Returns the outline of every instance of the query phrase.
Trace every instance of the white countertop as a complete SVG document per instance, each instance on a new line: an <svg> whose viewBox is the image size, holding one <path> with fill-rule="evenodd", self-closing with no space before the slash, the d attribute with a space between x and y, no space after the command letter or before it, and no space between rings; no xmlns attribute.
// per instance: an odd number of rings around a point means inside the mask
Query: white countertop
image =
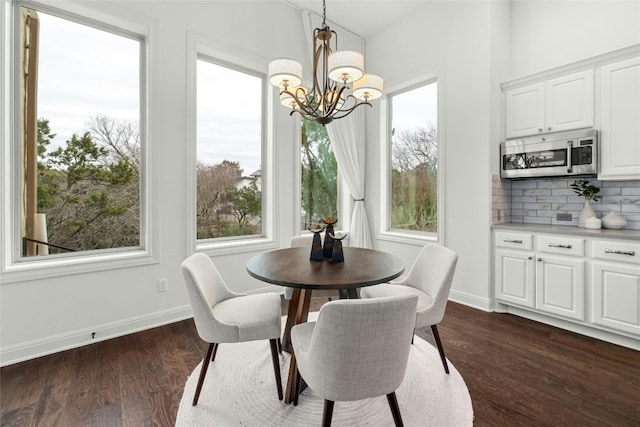
<svg viewBox="0 0 640 427"><path fill-rule="evenodd" d="M621 239L635 240L640 241L640 230L626 229L619 230L603 229L587 229L574 226L562 225L534 224L530 223L506 223L492 225L491 228L497 230L522 231L527 231L539 233L546 233L572 235L576 235L590 237L599 237Z"/></svg>

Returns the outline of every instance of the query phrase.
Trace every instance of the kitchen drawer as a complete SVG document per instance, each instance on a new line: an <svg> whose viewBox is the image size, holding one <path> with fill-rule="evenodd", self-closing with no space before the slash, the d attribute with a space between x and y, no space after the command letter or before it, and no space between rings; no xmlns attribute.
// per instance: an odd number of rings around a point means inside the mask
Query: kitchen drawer
<svg viewBox="0 0 640 427"><path fill-rule="evenodd" d="M501 232L495 232L495 247L501 247L512 248L516 249L531 250L532 248L532 235L523 233Z"/></svg>
<svg viewBox="0 0 640 427"><path fill-rule="evenodd" d="M640 264L640 244L620 241L608 241L594 240L592 243L592 258L636 264Z"/></svg>
<svg viewBox="0 0 640 427"><path fill-rule="evenodd" d="M538 251L546 253L558 254L574 256L584 256L584 239L573 238L562 236L554 236L540 235L538 238Z"/></svg>

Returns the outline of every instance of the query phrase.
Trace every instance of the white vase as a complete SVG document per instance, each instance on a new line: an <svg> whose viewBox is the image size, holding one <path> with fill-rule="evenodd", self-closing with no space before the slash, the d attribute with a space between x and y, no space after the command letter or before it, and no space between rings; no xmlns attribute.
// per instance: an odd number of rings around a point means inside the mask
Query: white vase
<svg viewBox="0 0 640 427"><path fill-rule="evenodd" d="M585 221L587 218L596 217L596 213L594 211L591 207L589 199L585 199L585 203L583 209L580 214L578 220L578 227L580 227L584 228L585 226Z"/></svg>
<svg viewBox="0 0 640 427"><path fill-rule="evenodd" d="M609 229L623 229L626 225L626 220L621 216L615 212L611 211L609 214L605 215L602 219L602 227Z"/></svg>

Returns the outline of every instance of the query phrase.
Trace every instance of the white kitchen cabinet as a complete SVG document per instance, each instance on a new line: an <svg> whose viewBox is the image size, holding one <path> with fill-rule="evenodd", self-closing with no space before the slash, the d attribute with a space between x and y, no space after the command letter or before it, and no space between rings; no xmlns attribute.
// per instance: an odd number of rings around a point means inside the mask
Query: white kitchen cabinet
<svg viewBox="0 0 640 427"><path fill-rule="evenodd" d="M599 70L600 92L600 157L601 165L598 180L635 180L640 179L640 56L603 66Z"/></svg>
<svg viewBox="0 0 640 427"><path fill-rule="evenodd" d="M584 274L585 270L585 261L555 256L539 254L536 261L536 280L535 291L536 299L535 308L541 311L578 320L585 320L584 308L585 304L584 296L585 284Z"/></svg>
<svg viewBox="0 0 640 427"><path fill-rule="evenodd" d="M545 133L592 127L594 123L594 71L591 69L522 87L505 90L505 138L509 139Z"/></svg>
<svg viewBox="0 0 640 427"><path fill-rule="evenodd" d="M538 83L536 84L510 90L505 92L506 114L506 138L508 139L538 134L543 132L545 125L545 83Z"/></svg>
<svg viewBox="0 0 640 427"><path fill-rule="evenodd" d="M513 303L528 307L535 307L534 280L534 256L532 252L528 252L498 249L495 253L496 266L495 270L496 274L496 296L499 300Z"/></svg>
<svg viewBox="0 0 640 427"><path fill-rule="evenodd" d="M584 252L583 239L560 236L539 235L532 238L531 234L517 233L495 232L495 258L496 296L498 300L577 320L584 320L584 289L585 285L584 274L584 260L570 257L575 256L581 257ZM533 240L536 244L536 251L531 251ZM569 256L555 256L556 252Z"/></svg>
<svg viewBox="0 0 640 427"><path fill-rule="evenodd" d="M592 301L593 323L599 325L640 336L640 267L628 264L619 264L600 262L592 262Z"/></svg>
<svg viewBox="0 0 640 427"><path fill-rule="evenodd" d="M593 240L592 245L592 256L596 261L592 262L592 301L593 323L599 325L625 332L633 333L640 336L640 243L608 240Z"/></svg>
<svg viewBox="0 0 640 427"><path fill-rule="evenodd" d="M637 239L595 236L586 230L565 234L554 232L534 231L526 226L522 228L495 228L494 233L494 296L501 310L520 315L623 345L640 349L640 243ZM531 226L536 230L543 226Z"/></svg>

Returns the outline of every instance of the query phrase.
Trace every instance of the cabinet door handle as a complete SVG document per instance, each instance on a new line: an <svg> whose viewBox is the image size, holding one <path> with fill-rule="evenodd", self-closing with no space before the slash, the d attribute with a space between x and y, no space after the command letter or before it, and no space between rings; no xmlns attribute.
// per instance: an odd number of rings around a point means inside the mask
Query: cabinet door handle
<svg viewBox="0 0 640 427"><path fill-rule="evenodd" d="M532 258L534 257L530 256L526 259L531 260L532 260Z"/></svg>
<svg viewBox="0 0 640 427"><path fill-rule="evenodd" d="M617 254L624 255L635 256L635 251L630 251L614 250L606 248L605 251L605 253L612 254Z"/></svg>
<svg viewBox="0 0 640 427"><path fill-rule="evenodd" d="M522 244L522 240L516 239L509 239L505 238L504 237L503 242L513 243Z"/></svg>
<svg viewBox="0 0 640 427"><path fill-rule="evenodd" d="M542 133L542 128L538 128L538 133Z"/></svg>
<svg viewBox="0 0 640 427"><path fill-rule="evenodd" d="M569 249L573 248L571 244L557 244L550 243L549 242L548 247L558 248Z"/></svg>
<svg viewBox="0 0 640 427"><path fill-rule="evenodd" d="M538 258L538 262L542 262L542 258Z"/></svg>

